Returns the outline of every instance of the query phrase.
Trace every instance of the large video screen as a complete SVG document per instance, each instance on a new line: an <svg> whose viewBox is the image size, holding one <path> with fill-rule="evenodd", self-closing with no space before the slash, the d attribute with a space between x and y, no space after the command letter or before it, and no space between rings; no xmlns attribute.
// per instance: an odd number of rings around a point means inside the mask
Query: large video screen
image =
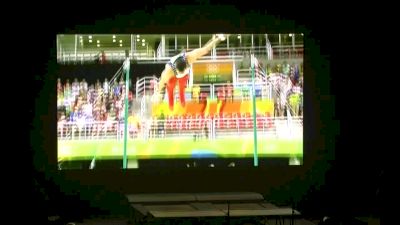
<svg viewBox="0 0 400 225"><path fill-rule="evenodd" d="M258 166L258 159L272 158L286 159L289 165L302 165L303 152L303 34L285 34L63 34L57 35L57 60L58 64L57 85L57 154L59 169L81 168L96 169L101 163L114 162L121 168L138 168L152 160L185 159L251 159Z"/></svg>

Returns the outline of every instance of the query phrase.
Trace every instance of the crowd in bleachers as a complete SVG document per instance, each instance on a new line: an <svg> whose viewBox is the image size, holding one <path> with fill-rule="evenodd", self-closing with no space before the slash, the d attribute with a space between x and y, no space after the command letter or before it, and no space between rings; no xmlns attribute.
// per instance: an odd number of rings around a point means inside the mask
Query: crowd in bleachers
<svg viewBox="0 0 400 225"><path fill-rule="evenodd" d="M303 113L303 65L290 64L285 62L281 64L271 65L267 65L267 69L265 79L273 86L274 90L274 108L276 112L273 114L276 116L286 116L286 109L289 108L292 115L297 116L301 116Z"/></svg>
<svg viewBox="0 0 400 225"><path fill-rule="evenodd" d="M110 84L106 77L102 83L98 79L95 84L88 84L84 78L80 82L76 77L72 83L67 79L63 82L59 78L57 82L57 96L58 120L73 121L77 121L81 119L89 121L119 120L123 119L124 108L125 83L121 78L119 82L116 81ZM131 101L133 97L131 90L129 93L129 100Z"/></svg>
<svg viewBox="0 0 400 225"><path fill-rule="evenodd" d="M110 83L107 78L101 83L99 79L93 84L88 84L84 78L79 81L75 78L72 83L68 79L64 81L60 79L57 80L57 105L58 111L57 116L59 132L63 132L65 124L69 122L76 122L78 128L82 128L86 124L94 124L90 128L99 131L105 128L101 124L96 125L96 122L106 122L106 126L105 129L113 129L116 121L122 121L124 118L124 107L125 83L122 78L118 81L116 80ZM133 95L131 91L129 91L129 103L131 103L133 99Z"/></svg>

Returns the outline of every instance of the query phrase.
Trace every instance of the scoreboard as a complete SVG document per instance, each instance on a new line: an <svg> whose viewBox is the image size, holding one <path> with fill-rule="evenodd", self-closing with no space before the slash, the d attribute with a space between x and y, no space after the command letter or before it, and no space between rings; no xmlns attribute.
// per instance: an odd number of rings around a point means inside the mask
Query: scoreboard
<svg viewBox="0 0 400 225"><path fill-rule="evenodd" d="M192 67L193 79L193 84L200 84L221 83L226 83L228 82L233 83L234 61L204 61L202 62L198 62L194 63Z"/></svg>

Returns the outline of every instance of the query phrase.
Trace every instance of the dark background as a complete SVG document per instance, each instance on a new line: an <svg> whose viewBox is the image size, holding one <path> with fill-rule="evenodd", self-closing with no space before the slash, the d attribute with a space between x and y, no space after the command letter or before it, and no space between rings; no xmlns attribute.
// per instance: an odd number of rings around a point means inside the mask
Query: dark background
<svg viewBox="0 0 400 225"><path fill-rule="evenodd" d="M358 54L362 55L360 46L345 40L351 32L355 33L362 23L361 19L349 20L350 10L326 5L315 5L311 8L294 5L273 8L272 3L266 10L257 3L248 0L246 6L206 6L207 1L198 1L203 6L168 6L152 1L141 7L136 1L130 7L126 5L109 7L101 6L66 5L43 9L19 11L22 16L31 15L16 25L25 27L25 33L42 34L31 43L33 57L28 59L25 68L30 73L25 83L33 98L26 110L30 138L27 157L20 157L20 174L28 177L27 182L22 182L20 197L32 199L21 207L37 212L29 221L36 219L44 221L49 214L60 214L65 218L79 218L89 215L126 214L126 203L121 193L148 192L197 192L220 191L256 191L262 193L266 199L283 204L294 201L303 214L318 217L332 215L341 217L371 214L380 215L383 209L380 204L382 198L384 172L382 160L384 145L374 148L374 122L368 119L370 104L358 96L363 78L355 75ZM304 165L300 167L283 167L222 169L214 168L183 170L113 171L57 171L55 166L56 152L55 108L56 104L54 66L56 57L55 36L59 33L178 33L200 33L199 28L204 33L226 32L235 33L273 33L293 31L305 33L305 101L305 154Z"/></svg>

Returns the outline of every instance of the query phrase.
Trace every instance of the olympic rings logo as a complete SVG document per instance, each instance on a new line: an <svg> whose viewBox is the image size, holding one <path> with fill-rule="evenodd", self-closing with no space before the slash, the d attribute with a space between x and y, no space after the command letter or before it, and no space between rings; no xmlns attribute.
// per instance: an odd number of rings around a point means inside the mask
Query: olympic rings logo
<svg viewBox="0 0 400 225"><path fill-rule="evenodd" d="M207 68L208 73L214 74L219 72L219 66L215 64L209 64L208 63Z"/></svg>

